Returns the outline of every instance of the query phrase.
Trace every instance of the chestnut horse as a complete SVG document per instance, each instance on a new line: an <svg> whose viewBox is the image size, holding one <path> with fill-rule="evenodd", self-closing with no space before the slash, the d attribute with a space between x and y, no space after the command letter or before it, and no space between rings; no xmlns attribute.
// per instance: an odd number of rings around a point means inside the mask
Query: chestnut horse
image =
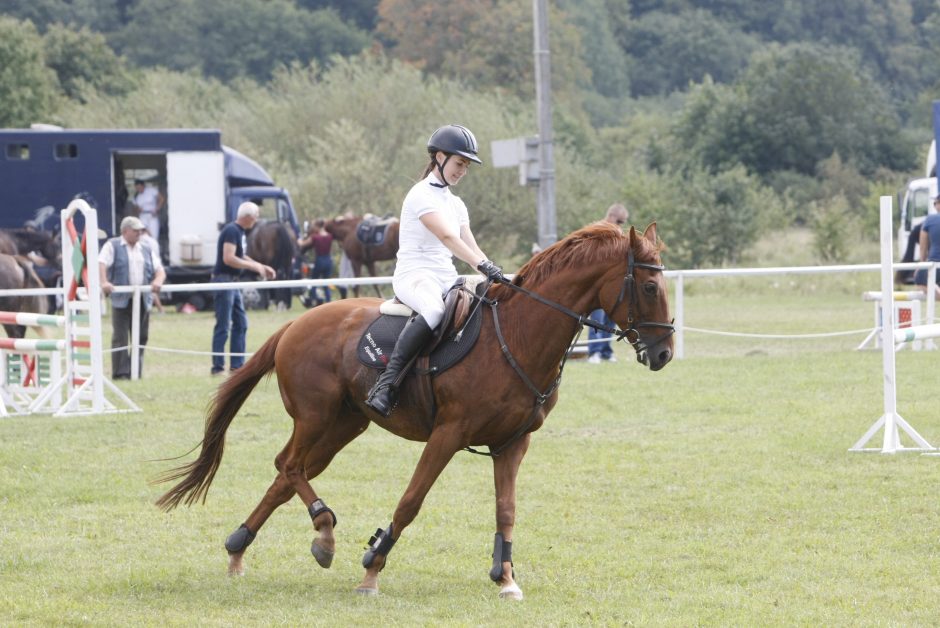
<svg viewBox="0 0 940 628"><path fill-rule="evenodd" d="M511 551L515 512L517 471L530 443L531 433L539 428L557 401L561 372L569 347L583 325L599 326L587 314L602 307L622 331L609 329L632 344L640 361L656 372L672 359L674 329L669 317L667 291L654 222L641 236L632 227L627 235L609 223L595 223L575 232L533 257L510 282L489 286L483 305L483 320L478 342L466 357L432 379L438 410L432 425L407 390L416 383L406 381L400 404L384 419L363 403L378 374L357 360L357 346L366 327L378 317L379 299L366 298L337 301L312 309L279 330L244 365L221 384L209 409L200 455L193 462L168 472L156 481L182 480L156 502L165 510L203 500L221 462L226 431L251 391L263 377L275 369L283 403L294 421L293 435L275 459L276 478L257 507L226 541L230 574L243 574L243 553L273 511L297 494L308 509L316 535L311 550L320 565L328 568L334 556L336 516L308 482L324 471L335 455L373 423L400 437L427 443L387 530L377 530L362 561L366 571L358 593L378 593L378 576L394 543L416 517L426 495L451 458L463 448L487 446L493 459L496 496L496 535L491 579L500 584L500 598L521 599L522 593L513 579Z"/></svg>
<svg viewBox="0 0 940 628"><path fill-rule="evenodd" d="M364 264L370 276L376 277L375 261L395 260L399 247L399 224L396 220L387 226L383 243L376 245L367 245L362 243L357 236L357 229L364 217L352 216L341 216L327 221L324 228L331 234L350 260L355 278L360 276ZM354 295L359 296L358 286L352 286ZM374 285L377 295L381 297L381 292L378 286Z"/></svg>

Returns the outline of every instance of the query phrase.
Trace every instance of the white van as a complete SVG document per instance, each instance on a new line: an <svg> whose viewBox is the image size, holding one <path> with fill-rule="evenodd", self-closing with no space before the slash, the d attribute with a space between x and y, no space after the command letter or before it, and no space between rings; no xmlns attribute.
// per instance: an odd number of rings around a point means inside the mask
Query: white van
<svg viewBox="0 0 940 628"><path fill-rule="evenodd" d="M899 258L903 259L909 246L909 238L912 228L921 223L928 214L935 212L933 200L938 194L937 177L931 177L911 180L906 187L903 194L899 194L900 200L900 221L897 233L897 248ZM918 261L916 243L915 244L912 261Z"/></svg>

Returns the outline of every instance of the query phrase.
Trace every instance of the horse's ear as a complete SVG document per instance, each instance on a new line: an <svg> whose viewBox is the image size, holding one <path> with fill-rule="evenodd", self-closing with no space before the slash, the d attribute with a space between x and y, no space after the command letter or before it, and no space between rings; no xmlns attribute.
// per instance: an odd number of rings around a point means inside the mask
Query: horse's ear
<svg viewBox="0 0 940 628"><path fill-rule="evenodd" d="M634 226L631 225L628 235L630 243L631 248L634 248L636 245L638 237Z"/></svg>
<svg viewBox="0 0 940 628"><path fill-rule="evenodd" d="M645 229L644 233L644 237L650 242L655 246L657 242L657 233L656 222L654 221Z"/></svg>

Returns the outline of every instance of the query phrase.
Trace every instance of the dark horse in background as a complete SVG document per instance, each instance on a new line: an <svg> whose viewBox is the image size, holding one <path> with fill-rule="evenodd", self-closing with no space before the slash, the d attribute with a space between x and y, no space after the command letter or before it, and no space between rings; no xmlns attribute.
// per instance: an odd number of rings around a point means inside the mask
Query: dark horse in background
<svg viewBox="0 0 940 628"><path fill-rule="evenodd" d="M380 299L362 298L335 301L312 309L280 329L244 365L221 384L211 403L198 459L165 474L159 481L181 480L156 503L166 509L203 500L221 463L226 431L259 381L275 369L281 398L294 423L291 438L275 459L276 478L256 508L226 542L230 574L242 574L244 552L274 510L298 494L318 533L311 550L320 566L330 567L335 550L335 516L309 482L325 470L336 454L374 423L403 439L427 443L387 530L378 530L362 561L366 571L358 592L377 594L379 574L393 545L416 516L433 484L455 454L467 446L488 447L492 456L496 495L496 533L491 579L500 586L500 598L521 599L522 593L514 580L511 553L515 512L517 473L534 431L540 428L557 401L561 373L570 345L592 310L603 309L622 331L616 333L634 346L638 360L656 372L672 359L674 329L668 311L668 297L655 223L641 235L633 227L626 236L616 225L596 223L577 231L537 254L517 272L511 284L488 285L478 340L466 356L430 381L438 412L429 412L416 377L405 381L399 403L386 419L363 404L379 372L363 365L357 355L365 331L379 315Z"/></svg>
<svg viewBox="0 0 940 628"><path fill-rule="evenodd" d="M25 289L35 289L45 287L34 271L32 262L23 256L0 253L0 290ZM48 301L46 296L40 295L30 296L0 296L0 311L15 312L48 313L47 307ZM9 338L24 338L26 330L26 326L8 324L3 324L4 329ZM35 329L40 336L46 337L50 334L48 328L39 327Z"/></svg>
<svg viewBox="0 0 940 628"><path fill-rule="evenodd" d="M276 271L276 280L292 279L295 260L299 254L295 234L289 225L275 221L258 222L248 235L248 256L257 261L270 266ZM267 308L269 301L274 301L278 310L290 309L293 291L289 288L259 290L262 309Z"/></svg>
<svg viewBox="0 0 940 628"><path fill-rule="evenodd" d="M41 283L38 287L56 287L61 279L61 245L57 234L32 228L0 229L0 253L12 256L19 256L25 259L29 254L33 255L30 265L30 272L36 276ZM55 296L44 297L40 296L38 300L43 301L39 309L32 309L37 301L33 302L32 297L28 298L30 310L11 310L4 308L4 311L26 311L40 313L50 313L56 310ZM11 287L8 280L4 283L3 288ZM14 287L25 287L18 285Z"/></svg>
<svg viewBox="0 0 940 628"><path fill-rule="evenodd" d="M364 264L370 276L376 277L375 262L395 259L399 246L399 224L397 219L388 220L388 224L384 228L384 237L381 243L363 242L358 236L360 225L364 222L364 217L354 216L341 216L326 222L325 230L331 234L350 260L355 278L360 276ZM359 296L358 286L353 286L354 295ZM376 284L375 289L378 296L382 296L379 288Z"/></svg>

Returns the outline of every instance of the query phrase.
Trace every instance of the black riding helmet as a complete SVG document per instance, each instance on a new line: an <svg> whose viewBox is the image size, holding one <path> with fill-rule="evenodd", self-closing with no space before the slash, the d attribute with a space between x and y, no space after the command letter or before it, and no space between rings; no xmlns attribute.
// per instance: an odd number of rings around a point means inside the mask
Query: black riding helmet
<svg viewBox="0 0 940 628"><path fill-rule="evenodd" d="M456 154L482 165L482 161L478 156L478 144L472 132L464 126L451 124L443 126L436 130L428 140L427 149L432 158L437 151L444 152L447 156L444 161L437 166L444 188L448 185L444 177L443 169L450 157Z"/></svg>

